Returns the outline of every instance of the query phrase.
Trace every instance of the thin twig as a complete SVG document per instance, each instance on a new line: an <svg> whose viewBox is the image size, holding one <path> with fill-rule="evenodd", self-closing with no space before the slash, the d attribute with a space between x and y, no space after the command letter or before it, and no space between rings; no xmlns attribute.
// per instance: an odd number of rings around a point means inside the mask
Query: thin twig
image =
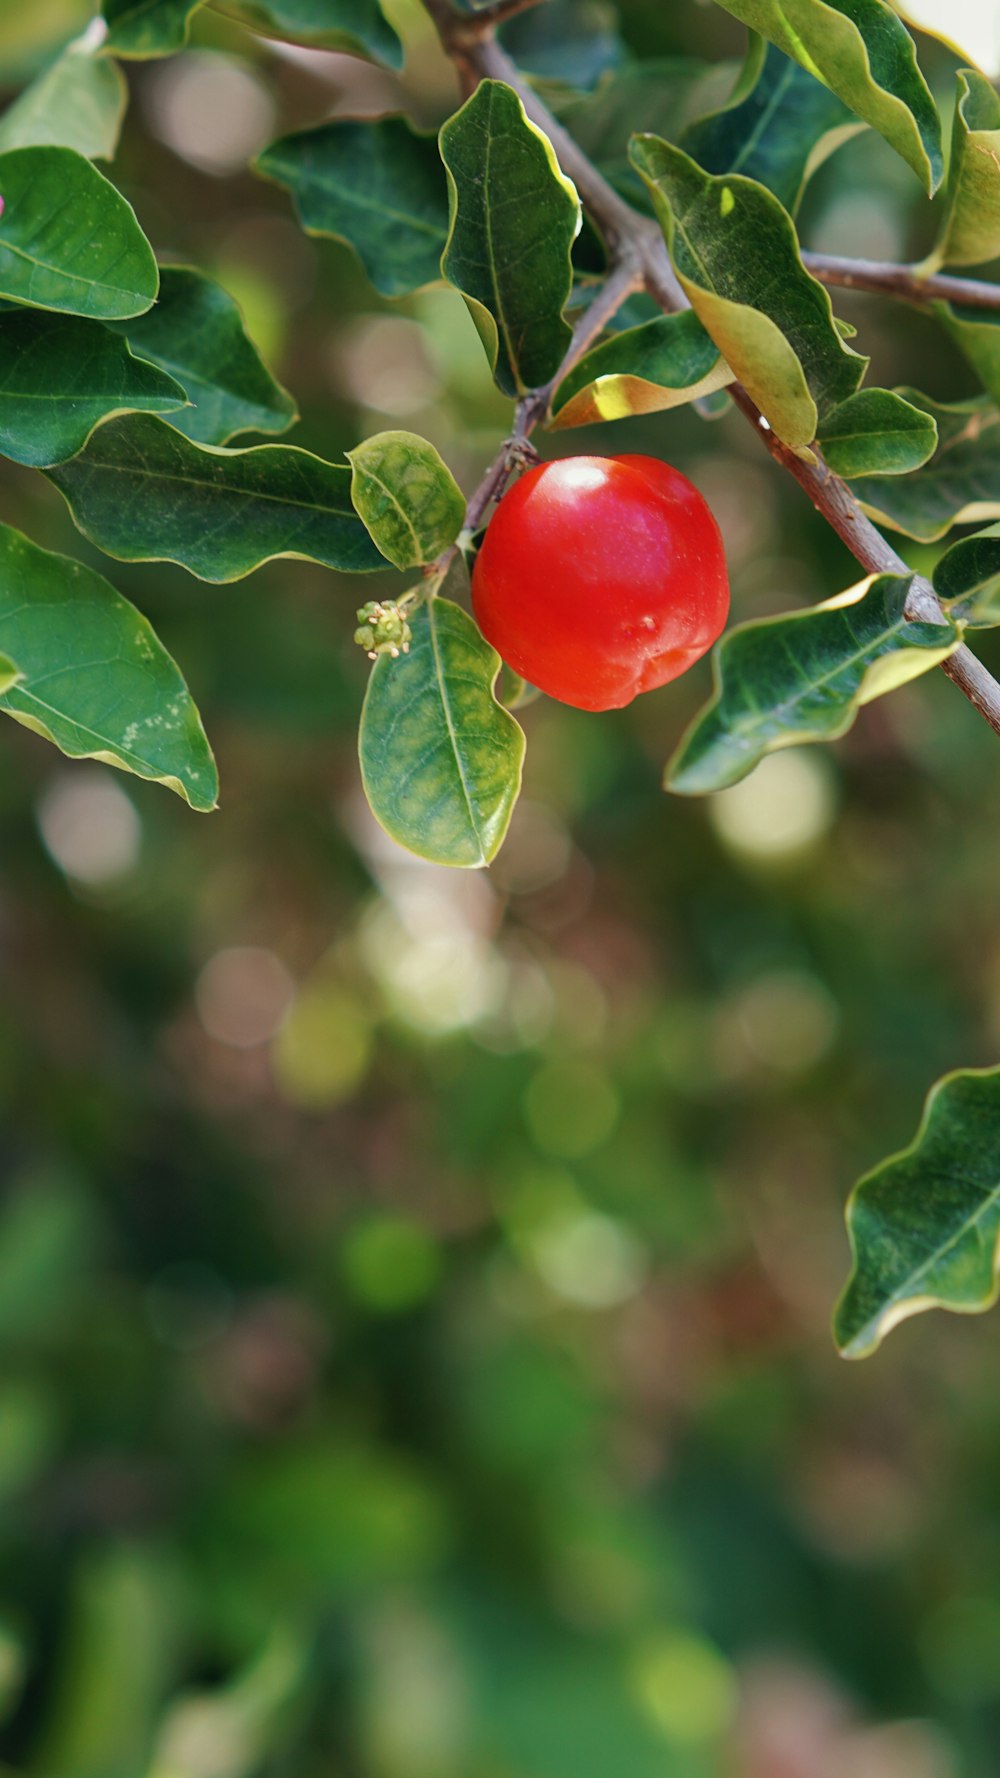
<svg viewBox="0 0 1000 1778"><path fill-rule="evenodd" d="M815 278L825 285L876 294L884 294L918 306L925 306L937 300L964 307L996 312L1000 311L1000 284L939 273L925 274L919 266L830 256L806 251L802 254L803 262Z"/></svg>
<svg viewBox="0 0 1000 1778"><path fill-rule="evenodd" d="M548 136L564 173L574 182L585 207L611 249L614 259L639 267L643 285L666 312L673 313L691 306L671 266L661 230L619 196L526 82L512 60L490 34L472 40L455 32L458 18L446 0L425 0L450 56L478 78L498 78L517 92L526 113ZM871 522L845 483L832 472L817 449L811 462L800 457L778 438L745 390L737 383L728 390L774 459L792 474L819 512L834 530L867 573L911 574L911 570ZM1000 736L1000 686L964 644L943 665L947 674ZM906 607L908 618L942 622L945 614L929 581L914 575Z"/></svg>

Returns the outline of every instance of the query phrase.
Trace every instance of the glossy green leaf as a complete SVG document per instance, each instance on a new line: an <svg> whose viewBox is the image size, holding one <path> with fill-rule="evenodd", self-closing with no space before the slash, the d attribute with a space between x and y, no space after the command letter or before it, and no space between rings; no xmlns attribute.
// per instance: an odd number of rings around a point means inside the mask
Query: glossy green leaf
<svg viewBox="0 0 1000 1778"><path fill-rule="evenodd" d="M843 1357L862 1358L872 1353L894 1326L913 1315L935 1307L961 1313L978 1313L993 1307L998 1297L998 1240L1000 1236L1000 1068L956 1071L944 1077L930 1091L917 1135L909 1147L881 1164L856 1184L847 1208L847 1224L853 1259L852 1274L835 1313L834 1334Z"/></svg>
<svg viewBox="0 0 1000 1778"><path fill-rule="evenodd" d="M486 79L441 131L440 144L449 182L451 226L442 266L446 278L465 296L501 390L511 395L545 383L558 369L571 333L563 315L572 287L570 252L582 216L575 189L560 171L549 140L527 118L517 94L500 82Z"/></svg>
<svg viewBox="0 0 1000 1778"><path fill-rule="evenodd" d="M979 398L955 404L938 404L913 389L900 391L911 404L934 418L938 429L938 448L923 468L902 477L862 477L854 480L852 490L872 518L922 542L934 542L954 525L1000 518L1000 411L990 400Z"/></svg>
<svg viewBox="0 0 1000 1778"><path fill-rule="evenodd" d="M793 221L774 196L757 183L737 175L711 176L680 150L652 135L633 138L631 157L650 190L679 277L697 315L738 378L748 390L780 438L794 449L806 448L815 437L820 418L855 392L868 362L844 344L834 320L829 294L803 268Z"/></svg>
<svg viewBox="0 0 1000 1778"><path fill-rule="evenodd" d="M584 356L558 387L553 398L554 424L558 427L571 427L663 410L701 398L732 381L732 375L693 311L659 318L614 335Z"/></svg>
<svg viewBox="0 0 1000 1778"><path fill-rule="evenodd" d="M32 146L0 152L0 194L5 202L0 221L0 296L24 304L102 319L131 316L147 310L157 295L158 274L154 256L129 204L88 160L69 148Z"/></svg>
<svg viewBox="0 0 1000 1778"><path fill-rule="evenodd" d="M402 66L402 48L398 37L385 18L377 0L213 0L214 9L249 25L263 34L288 42L355 55L397 69Z"/></svg>
<svg viewBox="0 0 1000 1778"><path fill-rule="evenodd" d="M940 118L918 64L912 38L887 0L719 0L726 10L766 38L829 86L857 116L877 130L915 171L927 191L935 191L943 173Z"/></svg>
<svg viewBox="0 0 1000 1778"><path fill-rule="evenodd" d="M212 810L217 800L218 780L214 762L199 716L180 671L143 616L100 575L72 559L43 550L12 528L0 525L0 648L17 661L21 677L0 696L0 710L49 740L71 758L95 758L170 787L198 811Z"/></svg>
<svg viewBox="0 0 1000 1778"><path fill-rule="evenodd" d="M896 392L875 388L862 389L826 416L818 435L826 460L835 473L848 479L860 476L905 474L924 465L934 454L939 439L934 415L914 405Z"/></svg>
<svg viewBox="0 0 1000 1778"><path fill-rule="evenodd" d="M103 47L107 54L132 59L149 59L173 54L182 49L187 41L192 17L204 0L103 0L103 15L109 28Z"/></svg>
<svg viewBox="0 0 1000 1778"><path fill-rule="evenodd" d="M194 441L209 444L225 444L240 433L253 432L276 434L284 432L298 416L292 396L273 378L247 334L239 305L222 287L196 269L166 266L161 272L160 295L154 307L138 318L114 326L126 337L135 355L160 367L182 385L192 406L173 418L171 424Z"/></svg>
<svg viewBox="0 0 1000 1778"><path fill-rule="evenodd" d="M129 94L123 74L114 62L95 54L88 34L72 43L10 104L0 119L0 152L27 146L59 146L72 149L90 159L110 159L114 156Z"/></svg>
<svg viewBox="0 0 1000 1778"><path fill-rule="evenodd" d="M302 222L308 233L343 240L353 247L373 284L384 295L395 298L441 279L440 261L448 236L448 201L446 180L435 137L417 133L403 117L391 116L371 121L337 120L278 140L261 153L255 164L257 172L290 190Z"/></svg>
<svg viewBox="0 0 1000 1778"><path fill-rule="evenodd" d="M57 464L80 451L95 426L113 416L136 411L168 413L183 407L186 397L183 387L160 369L133 356L126 342L101 323L35 309L13 309L0 313L0 454L35 467Z"/></svg>
<svg viewBox="0 0 1000 1778"><path fill-rule="evenodd" d="M837 148L865 127L838 97L800 65L760 38L753 38L746 68L735 94L726 106L688 127L679 138L681 147L706 171L714 174L739 173L768 187L790 213L795 212L809 178Z"/></svg>
<svg viewBox="0 0 1000 1778"><path fill-rule="evenodd" d="M690 123L729 100L739 66L731 62L705 63L689 57L671 57L626 64L605 77L591 93L577 93L563 87L543 89L546 103L606 178L632 202L648 210L650 200L646 187L629 160L628 141L636 131L676 138Z"/></svg>
<svg viewBox="0 0 1000 1778"><path fill-rule="evenodd" d="M908 622L903 613L913 577L883 575L815 608L738 626L725 636L714 654L715 695L688 730L666 769L666 789L691 796L720 790L741 780L769 753L787 746L838 739L852 726L859 708L939 664L961 643L961 630L951 623Z"/></svg>
<svg viewBox="0 0 1000 1778"><path fill-rule="evenodd" d="M383 556L401 570L431 563L456 540L465 520L465 500L460 488L433 444L407 431L390 431L373 436L347 454L352 467L351 497L355 508Z"/></svg>
<svg viewBox="0 0 1000 1778"><path fill-rule="evenodd" d="M951 616L974 627L990 627L1000 624L1000 525L994 525L952 545L940 558L933 572L933 584L940 599L947 603Z"/></svg>
<svg viewBox="0 0 1000 1778"><path fill-rule="evenodd" d="M958 100L954 120L945 217L937 244L926 265L928 272L943 264L964 266L983 263L1000 256L1000 99L991 83L980 73L972 69L958 72Z"/></svg>
<svg viewBox="0 0 1000 1778"><path fill-rule="evenodd" d="M502 844L519 791L525 743L519 724L495 699L493 689L501 662L465 611L448 600L437 598L420 608L411 619L413 639L408 653L395 659L382 654L373 666L362 714L359 743L363 788L376 819L394 840L419 856L439 864L476 869L489 863Z"/></svg>
<svg viewBox="0 0 1000 1778"><path fill-rule="evenodd" d="M125 561L169 560L205 580L218 583L236 580L277 556L295 556L349 572L364 572L385 566L350 501L350 471L290 445L269 445L233 450L197 445L159 418L137 415L100 426L79 456L46 472L65 497L79 529L105 553Z"/></svg>

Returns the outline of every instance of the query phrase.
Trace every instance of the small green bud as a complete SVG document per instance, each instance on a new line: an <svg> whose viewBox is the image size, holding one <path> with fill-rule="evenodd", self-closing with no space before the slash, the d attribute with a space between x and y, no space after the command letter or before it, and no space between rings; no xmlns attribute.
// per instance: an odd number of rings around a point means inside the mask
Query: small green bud
<svg viewBox="0 0 1000 1778"><path fill-rule="evenodd" d="M385 653L395 658L409 650L412 632L405 616L399 606L393 602L370 601L357 611L358 627L354 634L354 641L364 649L372 660Z"/></svg>

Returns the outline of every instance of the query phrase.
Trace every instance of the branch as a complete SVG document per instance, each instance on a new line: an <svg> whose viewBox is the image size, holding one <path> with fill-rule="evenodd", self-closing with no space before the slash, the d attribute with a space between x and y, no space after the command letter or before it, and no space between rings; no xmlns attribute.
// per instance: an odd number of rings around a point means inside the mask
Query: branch
<svg viewBox="0 0 1000 1778"><path fill-rule="evenodd" d="M941 274L923 274L919 266L860 260L803 252L803 262L812 275L825 285L872 293L885 294L919 306L942 301L969 308L1000 312L1000 284Z"/></svg>
<svg viewBox="0 0 1000 1778"><path fill-rule="evenodd" d="M691 306L671 266L661 229L620 197L523 79L515 64L490 35L470 40L447 0L425 0L439 31L444 48L467 77L499 79L516 91L528 116L548 137L564 173L575 183L582 202L610 247L614 262L638 269L643 285L666 312L676 312ZM813 462L804 461L780 441L746 391L736 383L728 391L774 459L792 475L866 572L908 575L912 572L870 521L845 483L834 475L817 450ZM1000 736L1000 686L967 647L963 645L943 664L946 673ZM915 575L905 609L908 618L942 622L945 614L929 581Z"/></svg>

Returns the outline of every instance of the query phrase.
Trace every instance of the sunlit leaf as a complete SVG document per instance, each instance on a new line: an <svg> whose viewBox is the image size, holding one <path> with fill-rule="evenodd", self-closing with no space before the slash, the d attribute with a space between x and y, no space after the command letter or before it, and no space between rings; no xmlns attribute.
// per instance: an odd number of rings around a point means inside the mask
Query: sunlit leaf
<svg viewBox="0 0 1000 1778"><path fill-rule="evenodd" d="M956 524L1000 518L1000 411L991 401L978 398L955 404L940 404L909 388L900 391L910 403L934 419L938 429L938 448L923 468L904 476L857 478L852 484L853 492L873 518L922 542L935 542Z"/></svg>
<svg viewBox="0 0 1000 1778"><path fill-rule="evenodd" d="M452 474L433 445L416 435L401 430L376 434L347 454L352 467L351 493L354 506L382 554L397 567L403 569L433 562L458 536L465 519L465 499Z"/></svg>
<svg viewBox="0 0 1000 1778"><path fill-rule="evenodd" d="M12 309L0 314L0 454L33 466L53 465L75 455L83 446L94 427L109 417L135 411L167 413L184 407L185 390L162 370L133 356L126 342L99 322L33 309Z"/></svg>
<svg viewBox="0 0 1000 1778"><path fill-rule="evenodd" d="M331 464L299 448L274 444L233 450L197 445L161 419L138 415L100 426L79 456L46 472L65 497L79 529L105 553L124 561L164 560L178 563L200 578L217 583L238 579L276 556L296 556L349 572L366 572L385 565L350 502L350 468Z"/></svg>
<svg viewBox="0 0 1000 1778"><path fill-rule="evenodd" d="M725 788L746 776L766 754L787 746L838 739L852 726L860 707L934 667L951 654L961 641L961 631L954 623L909 622L903 612L913 577L882 575L815 608L739 626L728 633L715 651L715 695L685 734L666 770L665 787L680 794L703 794Z"/></svg>
<svg viewBox="0 0 1000 1778"><path fill-rule="evenodd" d="M304 227L311 234L344 240L354 248L374 286L384 295L396 298L441 278L440 260L448 237L448 201L446 180L435 137L418 133L403 117L390 116L371 121L337 120L280 139L265 149L254 164L259 173L290 190Z"/></svg>
<svg viewBox="0 0 1000 1778"><path fill-rule="evenodd" d="M362 715L359 743L363 783L370 806L385 831L407 849L433 862L461 867L482 867L494 857L504 838L519 791L525 739L517 722L497 701L492 690L501 664L499 655L484 640L470 616L454 603L437 597L424 606L411 618L413 637L409 652L395 659L383 654L374 663Z"/></svg>
<svg viewBox="0 0 1000 1778"><path fill-rule="evenodd" d="M957 74L958 89L946 199L946 213L936 247L929 259L927 270L943 264L970 265L989 261L1000 255L1000 98L989 81L975 70L963 70Z"/></svg>
<svg viewBox="0 0 1000 1778"><path fill-rule="evenodd" d="M844 344L834 321L829 295L802 266L794 223L772 194L755 182L738 176L710 176L680 150L653 136L633 138L631 157L649 188L679 277L697 315L734 372L753 397L780 438L797 450L811 444L821 417L856 391L868 362Z"/></svg>
<svg viewBox="0 0 1000 1778"><path fill-rule="evenodd" d="M571 427L663 410L701 398L731 381L732 375L693 311L662 317L616 334L584 356L558 387L553 398L554 423L560 427Z"/></svg>
<svg viewBox="0 0 1000 1778"><path fill-rule="evenodd" d="M0 526L0 649L16 660L21 678L0 695L0 710L49 740L70 757L98 759L169 787L202 812L214 808L218 790L216 769L199 716L180 671L157 638L147 620L101 576L73 559L41 549L9 526Z"/></svg>
<svg viewBox="0 0 1000 1778"><path fill-rule="evenodd" d="M182 49L187 41L191 19L204 0L103 0L102 12L109 28L103 47L107 54L132 59L149 59L173 54Z"/></svg>
<svg viewBox="0 0 1000 1778"><path fill-rule="evenodd" d="M576 190L559 170L550 142L527 118L517 94L500 82L487 79L441 131L440 145L449 180L451 227L442 265L446 277L465 297L503 392L514 394L544 383L557 371L571 333L562 315L572 287L570 252L581 218Z"/></svg>
<svg viewBox="0 0 1000 1778"><path fill-rule="evenodd" d="M87 41L78 39L70 44L8 107L0 119L0 152L27 146L60 146L75 150L88 158L112 159L115 152L129 92L122 72L113 61L95 54Z"/></svg>
<svg viewBox="0 0 1000 1778"><path fill-rule="evenodd" d="M835 473L846 478L876 475L901 475L924 465L935 452L938 436L934 416L893 391L873 388L861 390L826 416L818 435L826 460Z"/></svg>
<svg viewBox="0 0 1000 1778"><path fill-rule="evenodd" d="M267 36L313 48L319 48L351 54L395 68L402 66L402 49L398 38L383 14L377 0L213 0L214 9L245 23Z"/></svg>
<svg viewBox="0 0 1000 1778"><path fill-rule="evenodd" d="M1000 1069L954 1071L931 1088L917 1135L910 1147L885 1161L857 1183L848 1205L847 1221L854 1264L852 1274L834 1316L836 1342L845 1358L863 1358L875 1350L890 1330L906 1318L934 1307L974 1314L992 1307L998 1297L997 1252L1000 1229Z"/></svg>
<svg viewBox="0 0 1000 1778"><path fill-rule="evenodd" d="M0 221L0 296L31 306L105 319L135 315L150 307L157 294L158 274L154 256L127 201L82 155L68 148L32 146L0 152L0 194L5 202Z"/></svg>

